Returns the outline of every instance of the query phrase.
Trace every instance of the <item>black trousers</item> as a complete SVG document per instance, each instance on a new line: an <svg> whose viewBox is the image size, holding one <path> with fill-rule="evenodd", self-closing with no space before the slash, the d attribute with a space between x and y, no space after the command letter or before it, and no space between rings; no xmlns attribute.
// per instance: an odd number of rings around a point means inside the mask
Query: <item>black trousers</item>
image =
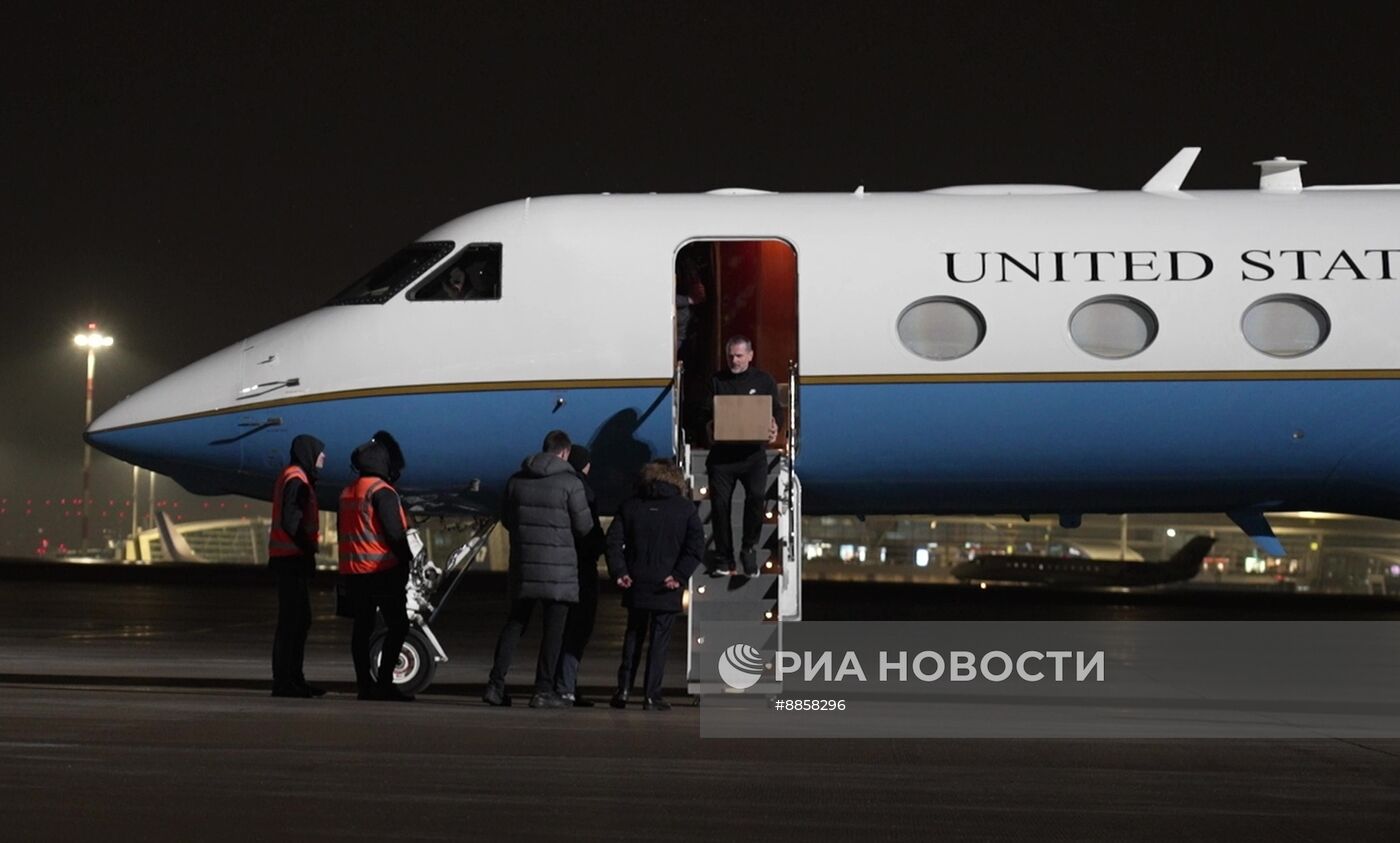
<svg viewBox="0 0 1400 843"><path fill-rule="evenodd" d="M743 514L742 548L748 551L756 546L761 532L767 483L767 453L761 449L741 462L707 463L708 482L710 487L711 515L715 548L719 566L732 568L734 563L733 530L731 520L732 500L736 481L742 483L745 495ZM755 562L754 569L745 572L756 575L757 571Z"/></svg>
<svg viewBox="0 0 1400 843"><path fill-rule="evenodd" d="M376 624L376 613L382 615L387 629L377 676L378 685L386 687L392 685L394 668L408 631L409 622L406 611L407 568L401 565L389 570L370 574L345 575L347 596L354 608L351 649L358 689L363 692L375 686L376 678L370 661L370 643Z"/></svg>
<svg viewBox="0 0 1400 843"><path fill-rule="evenodd" d="M274 560L273 568L276 579L278 599L278 612L272 652L272 670L274 686L278 688L306 684L303 669L306 640L312 621L309 593L310 571L301 566L301 558L289 558L285 561Z"/></svg>
<svg viewBox="0 0 1400 843"><path fill-rule="evenodd" d="M596 623L598 592L598 577L595 568L592 572L580 571L579 602L568 606L566 620L554 689L557 694L576 694L577 676L583 654Z"/></svg>
<svg viewBox="0 0 1400 843"><path fill-rule="evenodd" d="M524 598L512 602L507 620L498 637L490 680L491 685L503 689L515 650L537 603L543 608L543 632L536 669L534 692L538 694L552 693L570 603L551 600Z"/></svg>
<svg viewBox="0 0 1400 843"><path fill-rule="evenodd" d="M670 611L657 611L631 608L628 615L628 622L623 643L622 659L618 674L618 690L622 693L629 693L634 682L641 658L644 640L648 639L644 685L646 700L661 699L665 665L672 627L678 612Z"/></svg>

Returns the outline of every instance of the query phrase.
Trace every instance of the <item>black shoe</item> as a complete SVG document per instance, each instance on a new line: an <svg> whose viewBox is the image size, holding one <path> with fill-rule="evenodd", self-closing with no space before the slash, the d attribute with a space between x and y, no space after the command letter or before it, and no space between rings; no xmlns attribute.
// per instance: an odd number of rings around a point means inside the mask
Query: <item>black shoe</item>
<svg viewBox="0 0 1400 843"><path fill-rule="evenodd" d="M558 695L551 693L536 693L532 697L529 703L529 708L556 708L569 707L570 704Z"/></svg>
<svg viewBox="0 0 1400 843"><path fill-rule="evenodd" d="M646 711L666 711L671 709L671 704L660 698L648 699L644 701L643 708Z"/></svg>
<svg viewBox="0 0 1400 843"><path fill-rule="evenodd" d="M271 697L296 698L309 698L313 695L310 691L303 687L295 685L275 685L271 693Z"/></svg>
<svg viewBox="0 0 1400 843"><path fill-rule="evenodd" d="M309 696L314 697L320 697L325 696L327 692L325 689L315 686L309 684L303 681L298 685L302 690L306 691Z"/></svg>
<svg viewBox="0 0 1400 843"><path fill-rule="evenodd" d="M489 683L482 696L482 700L489 705L496 707L508 707L512 704L512 699L510 695L505 693L503 688L497 686Z"/></svg>
<svg viewBox="0 0 1400 843"><path fill-rule="evenodd" d="M402 693L397 686L392 684L381 685L376 688L372 699L381 701L400 702L413 702L415 699L414 695Z"/></svg>
<svg viewBox="0 0 1400 843"><path fill-rule="evenodd" d="M746 576L756 576L759 572L756 553L753 547L744 547L741 552L740 557L742 564L743 571Z"/></svg>
<svg viewBox="0 0 1400 843"><path fill-rule="evenodd" d="M572 705L575 707L583 708L595 706L595 702L581 696L576 696L573 700Z"/></svg>
<svg viewBox="0 0 1400 843"><path fill-rule="evenodd" d="M708 572L710 577L721 577L731 575L735 573L735 564L731 561L721 561L714 564Z"/></svg>
<svg viewBox="0 0 1400 843"><path fill-rule="evenodd" d="M628 700L628 693L624 691L619 691L613 695L610 701L610 706L616 709L623 709L626 707Z"/></svg>

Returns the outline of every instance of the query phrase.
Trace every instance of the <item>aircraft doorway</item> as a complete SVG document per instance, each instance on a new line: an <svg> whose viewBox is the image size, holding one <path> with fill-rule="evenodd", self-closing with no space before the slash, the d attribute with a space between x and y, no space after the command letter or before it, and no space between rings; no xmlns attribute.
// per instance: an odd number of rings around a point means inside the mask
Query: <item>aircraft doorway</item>
<svg viewBox="0 0 1400 843"><path fill-rule="evenodd" d="M692 240L677 251L675 270L676 290L676 355L684 367L681 418L687 441L699 447L708 447L704 427L711 376L724 365L724 343L729 336L742 335L752 339L755 355L753 365L770 374L778 385L784 414L789 412L789 372L798 360L797 292L797 254L790 243L777 239ZM775 447L783 448L790 433L781 419L783 430Z"/></svg>

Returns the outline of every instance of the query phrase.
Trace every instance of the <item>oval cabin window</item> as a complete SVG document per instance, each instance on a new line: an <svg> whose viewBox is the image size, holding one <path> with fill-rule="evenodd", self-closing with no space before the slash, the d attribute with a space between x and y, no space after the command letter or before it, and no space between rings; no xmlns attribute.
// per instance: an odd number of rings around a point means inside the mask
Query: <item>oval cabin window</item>
<svg viewBox="0 0 1400 843"><path fill-rule="evenodd" d="M1087 301L1072 313L1069 326L1072 339L1081 349L1097 357L1115 359L1130 357L1149 347L1155 339L1158 331L1158 323L1152 311L1142 302L1127 297L1104 297Z"/></svg>
<svg viewBox="0 0 1400 843"><path fill-rule="evenodd" d="M1330 333L1330 321L1325 311L1315 301L1297 296L1276 296L1262 299L1253 304L1245 311L1241 325L1246 341L1256 350L1275 357L1295 357L1307 354L1319 347Z"/></svg>
<svg viewBox="0 0 1400 843"><path fill-rule="evenodd" d="M981 344L985 335L985 321L979 311L969 303L955 298L938 297L921 300L911 305L900 314L897 323L898 335L904 346L917 355L931 360L951 360L967 355Z"/></svg>

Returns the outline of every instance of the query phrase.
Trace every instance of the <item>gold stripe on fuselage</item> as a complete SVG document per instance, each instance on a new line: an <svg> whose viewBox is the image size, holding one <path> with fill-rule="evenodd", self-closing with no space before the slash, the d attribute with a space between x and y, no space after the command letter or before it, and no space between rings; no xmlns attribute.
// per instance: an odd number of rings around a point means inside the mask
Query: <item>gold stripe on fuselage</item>
<svg viewBox="0 0 1400 843"><path fill-rule="evenodd" d="M509 381L410 385L368 388L298 395L264 401L233 404L213 409L113 427L93 432L101 433L231 414L263 411L280 407L354 399L394 396L481 392L570 390L576 389L635 388L663 388L671 385L671 380L666 378L632 378L628 379L591 379L544 381Z"/></svg>

